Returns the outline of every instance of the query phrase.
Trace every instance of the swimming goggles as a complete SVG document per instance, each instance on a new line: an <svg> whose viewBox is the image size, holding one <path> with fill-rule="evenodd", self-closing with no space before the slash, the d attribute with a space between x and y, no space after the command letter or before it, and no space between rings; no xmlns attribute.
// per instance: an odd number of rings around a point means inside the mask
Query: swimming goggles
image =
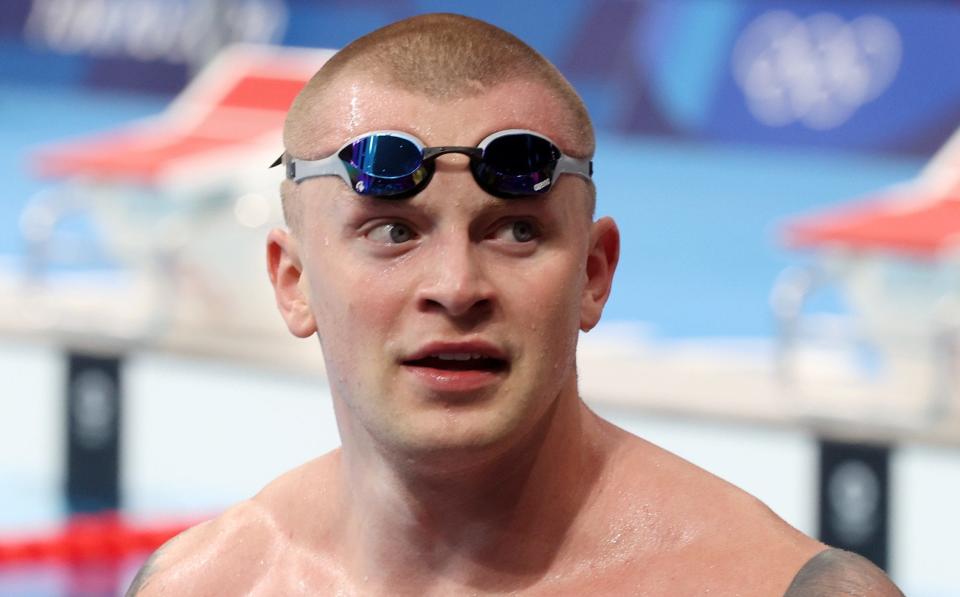
<svg viewBox="0 0 960 597"><path fill-rule="evenodd" d="M492 195L503 198L529 197L547 193L559 175L566 173L575 174L589 180L592 174L592 161L566 156L550 139L529 130L511 129L493 133L481 141L477 147L455 146L425 147L422 141L407 133L396 131L374 131L351 139L334 154L318 160L305 160L294 158L285 152L272 166L285 164L287 178L297 183L310 178L325 176L340 176L357 194L390 199L403 199L422 191L429 183L435 170L435 159L443 154L458 153L469 156L472 174L480 187Z"/></svg>

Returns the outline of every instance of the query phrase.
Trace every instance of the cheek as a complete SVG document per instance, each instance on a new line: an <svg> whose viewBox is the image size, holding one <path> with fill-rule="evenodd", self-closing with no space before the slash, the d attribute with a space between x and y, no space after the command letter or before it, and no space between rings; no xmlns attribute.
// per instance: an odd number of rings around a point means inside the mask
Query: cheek
<svg viewBox="0 0 960 597"><path fill-rule="evenodd" d="M314 307L321 336L330 338L337 337L339 346L356 346L365 342L383 342L392 322L399 316L407 301L409 283L400 279L389 268L364 267L354 259L350 268L329 268L325 270L326 276L313 284Z"/></svg>
<svg viewBox="0 0 960 597"><path fill-rule="evenodd" d="M522 312L523 320L529 322L530 331L549 342L554 343L569 335L575 336L575 331L579 326L579 308L583 285L583 279L572 256L563 256L566 258L544 260L536 265L524 279L524 284L515 287L513 299L515 303Z"/></svg>

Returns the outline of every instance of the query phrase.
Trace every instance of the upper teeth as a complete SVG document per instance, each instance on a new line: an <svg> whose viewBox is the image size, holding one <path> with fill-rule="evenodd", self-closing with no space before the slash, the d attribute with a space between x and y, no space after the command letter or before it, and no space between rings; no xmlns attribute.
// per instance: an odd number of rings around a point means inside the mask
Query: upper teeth
<svg viewBox="0 0 960 597"><path fill-rule="evenodd" d="M483 355L479 353L440 353L433 356L441 360L449 360L464 361L472 359L478 359L483 358Z"/></svg>

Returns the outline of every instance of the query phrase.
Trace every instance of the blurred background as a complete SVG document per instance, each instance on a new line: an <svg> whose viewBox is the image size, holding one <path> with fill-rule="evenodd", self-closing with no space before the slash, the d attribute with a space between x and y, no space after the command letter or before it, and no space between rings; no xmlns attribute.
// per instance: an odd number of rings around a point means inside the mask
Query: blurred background
<svg viewBox="0 0 960 597"><path fill-rule="evenodd" d="M863 553L887 569L909 596L960 595L957 538L960 534L960 403L956 393L960 216L960 141L949 141L960 123L960 4L954 1L621 0L504 2L241 0L5 0L0 19L0 375L0 594L64 595L120 593L148 552L178 527L209 517L255 492L275 475L339 445L318 347L287 336L272 306L262 265L264 231L279 222L278 173L265 168L280 151L282 114L304 79L335 49L376 28L416 13L443 11L472 15L511 31L553 61L583 95L597 128L598 214L614 216L623 232L623 254L604 322L580 342L582 393L597 412L757 495L793 526L836 545Z"/></svg>

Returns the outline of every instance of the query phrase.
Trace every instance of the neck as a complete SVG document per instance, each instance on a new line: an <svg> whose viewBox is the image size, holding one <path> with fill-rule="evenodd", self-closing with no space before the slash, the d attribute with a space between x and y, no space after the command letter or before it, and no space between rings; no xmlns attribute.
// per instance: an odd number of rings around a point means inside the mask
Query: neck
<svg viewBox="0 0 960 597"><path fill-rule="evenodd" d="M420 590L441 583L453 586L502 590L519 588L544 576L578 536L579 521L610 451L610 443L604 441L603 425L583 404L574 389L561 394L538 424L508 449L493 457L487 456L452 470L448 464L384 458L357 457L345 446L340 466L344 489L342 508L342 538L353 577L375 579L396 590L398 581Z"/></svg>

